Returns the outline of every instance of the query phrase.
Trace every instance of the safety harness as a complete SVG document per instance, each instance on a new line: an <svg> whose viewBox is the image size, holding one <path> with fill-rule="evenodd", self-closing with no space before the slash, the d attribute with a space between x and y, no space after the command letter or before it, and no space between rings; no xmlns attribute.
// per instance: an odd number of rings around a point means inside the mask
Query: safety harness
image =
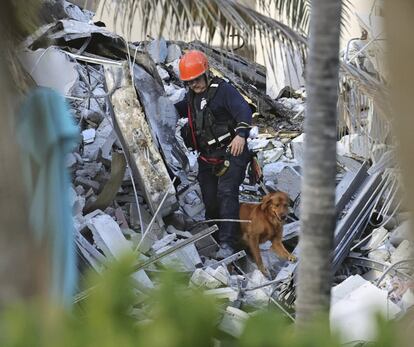
<svg viewBox="0 0 414 347"><path fill-rule="evenodd" d="M234 137L236 132L236 121L230 117L225 121L218 121L214 115L210 108L210 103L214 98L220 85L224 80L218 77L214 77L208 87L206 102L205 106L200 111L195 104L195 96L193 92L189 92L188 117L188 123L190 128L192 141L194 148L200 152L200 159L207 163L215 165L224 163L229 155L227 148L228 145Z"/></svg>

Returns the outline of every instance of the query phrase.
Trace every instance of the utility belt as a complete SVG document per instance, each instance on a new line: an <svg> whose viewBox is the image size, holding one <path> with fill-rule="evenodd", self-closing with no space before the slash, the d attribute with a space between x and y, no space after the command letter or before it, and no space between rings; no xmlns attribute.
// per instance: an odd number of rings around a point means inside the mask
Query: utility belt
<svg viewBox="0 0 414 347"><path fill-rule="evenodd" d="M215 176L219 177L224 175L226 173L230 166L230 149L226 148L223 156L222 153L218 153L213 157L208 156L201 154L200 153L199 159L208 164L211 166L212 172Z"/></svg>
<svg viewBox="0 0 414 347"><path fill-rule="evenodd" d="M216 132L212 134L211 132L206 132L199 137L199 142L200 159L206 163L212 166L212 170L213 174L219 177L226 173L230 166L230 150L229 146L234 137L234 130L226 126L225 129L222 127L221 131L216 128Z"/></svg>

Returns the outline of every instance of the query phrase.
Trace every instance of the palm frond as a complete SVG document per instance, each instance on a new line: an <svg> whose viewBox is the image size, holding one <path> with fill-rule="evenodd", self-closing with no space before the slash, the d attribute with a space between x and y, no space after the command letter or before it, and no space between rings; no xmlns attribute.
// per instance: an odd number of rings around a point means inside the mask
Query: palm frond
<svg viewBox="0 0 414 347"><path fill-rule="evenodd" d="M171 38L188 40L193 39L203 39L211 42L215 36L219 35L223 45L225 40L232 36L236 35L249 42L253 41L258 35L285 43L291 46L301 46L307 41L305 32L297 30L282 22L260 13L242 1L231 0L118 0L115 3L115 21L122 21L124 29L130 29L136 14L140 20L140 28L143 33L148 34L154 23L158 24L159 34L164 34L165 30L169 30L168 34ZM305 6L294 12L294 15L305 13ZM109 0L104 0L104 3L109 3ZM295 0L301 3L304 0ZM158 17L161 12L161 18Z"/></svg>

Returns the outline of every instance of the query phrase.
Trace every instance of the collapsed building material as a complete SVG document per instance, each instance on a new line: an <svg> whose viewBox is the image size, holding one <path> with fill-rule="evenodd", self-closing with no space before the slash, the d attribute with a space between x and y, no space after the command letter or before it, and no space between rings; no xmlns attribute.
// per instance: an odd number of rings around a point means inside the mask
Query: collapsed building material
<svg viewBox="0 0 414 347"><path fill-rule="evenodd" d="M348 254L352 242L363 230L368 220L369 215L375 203L376 199L382 180L379 174L372 176L367 175L367 165L362 165L359 171L345 175L343 179L346 183L337 185L336 202L338 217L341 218L335 229L334 243L335 247L334 252L333 266L334 272L336 272ZM285 281L290 290L284 292L279 292L279 299L288 297L292 298L291 290L294 288L289 284L295 277L297 263L292 264L288 264L276 275L276 280L281 281ZM298 249L295 249L292 253L301 258ZM349 201L350 197L357 195L351 203ZM346 208L345 216L342 212ZM349 203L350 207L346 209ZM291 298L288 302L292 302Z"/></svg>
<svg viewBox="0 0 414 347"><path fill-rule="evenodd" d="M173 253L180 249L205 237L213 233L219 229L215 224L214 226L210 227L183 241L169 248L163 252L154 256L140 264L135 267L136 271L143 269L152 264Z"/></svg>
<svg viewBox="0 0 414 347"><path fill-rule="evenodd" d="M111 176L110 178L97 198L91 205L85 207L84 213L88 213L93 211L96 209L105 210L114 199L122 183L126 168L126 163L124 155L122 153L112 152L111 172Z"/></svg>
<svg viewBox="0 0 414 347"><path fill-rule="evenodd" d="M385 183L381 179L380 174L376 174L369 177L365 180L357 197L345 216L338 224L335 230L334 241L335 248L334 252L333 267L334 272L336 272L345 258L348 254L353 240L362 232L368 221L368 219L376 200L376 192L378 195L381 184Z"/></svg>
<svg viewBox="0 0 414 347"><path fill-rule="evenodd" d="M377 335L375 317L379 312L388 319L393 319L400 313L401 309L395 304L389 300L387 291L381 290L374 285L358 276L352 276L337 286L332 289L332 300L330 314L330 321L332 328L340 334L342 343L346 343L358 341L374 341Z"/></svg>
<svg viewBox="0 0 414 347"><path fill-rule="evenodd" d="M266 95L266 74L264 68L236 55L198 42L173 44L162 39L146 43L130 44L117 35L91 24L85 15L81 23L71 20L61 20L43 28L37 35L27 40L24 64L37 84L51 87L62 92L70 102L79 126L84 132L84 143L67 161L75 183L80 183L71 192L78 251L83 263L101 272L107 261L123 249L138 249L150 257L140 254L135 270L137 283L143 281L142 290L151 288L152 284L142 270L157 271L165 265L185 272L197 285L212 288L209 294L229 299L234 306L242 305L265 306L271 302L280 308L278 302L271 296L274 290L278 299L293 304L296 264L286 264L269 250L269 244L259 245L265 263L277 280L266 281L243 251L220 261L214 260L218 245L211 235L218 228L209 228L197 234L192 226L203 219L204 208L197 180L197 154L186 149L180 133L186 120L182 118L176 128L177 115L173 105L184 98L187 89L179 79L178 66L181 49L198 48L208 53L213 74L229 79L247 99L256 115L255 121L266 134L250 134L249 147L255 151L264 172L266 188L286 190L294 201L294 215L299 218L300 177L305 135L301 134L305 93L295 93L294 98L285 98L286 93L273 100ZM343 155L338 156L336 207L339 222L335 238L335 269L339 268L336 280L342 280L353 271L370 268L375 270L363 276L381 282L382 287L389 288L396 278L411 284L412 275L400 266L400 259L407 256L409 249L404 232L392 231L400 222L395 213L376 211L384 220L389 216L393 223L383 224L391 233L382 228L352 244L364 231L370 233L371 226L366 227L383 183L381 175L385 168L395 167L393 146L382 142L371 147L373 164L368 170L368 162L360 163L359 159L368 155L364 137L355 133L356 124L355 120L347 123L346 135L338 145ZM230 308L222 322L223 330L237 337L241 330L238 321L248 317ZM298 235L300 222L290 213L291 223L285 225L283 240L290 240L288 245L294 247ZM242 198L258 202L263 188L246 181ZM376 118L372 109L365 131L373 138L381 128L375 125ZM409 291L399 291L400 299L407 308L412 300ZM397 251L386 241L389 233L395 246L401 245ZM390 259L396 263L391 266L374 259ZM124 158L121 147L127 158L118 168L117 161ZM347 256L355 248L361 256ZM235 271L230 275L225 268L229 264ZM171 175L179 178L175 189ZM82 18L76 10L69 16ZM168 198L165 205L161 204L163 195ZM60 67L48 63L59 61ZM139 315L145 318L145 308ZM280 309L293 320L290 313ZM292 253L301 256L296 248ZM105 216L97 209L105 209ZM93 242L87 226L92 230ZM111 178L106 172L111 167ZM142 48L150 51L152 58ZM129 168L123 176L127 163ZM63 79L56 80L60 73ZM94 210L90 215L81 215Z"/></svg>
<svg viewBox="0 0 414 347"><path fill-rule="evenodd" d="M383 273L387 270L389 266L385 263L370 259L362 257L351 255L349 255L346 259L346 263L348 264L360 266L360 267L373 269L379 272L379 273ZM403 278L407 280L413 280L413 277L401 271L397 268L392 268L388 270L389 274L393 276L397 276Z"/></svg>
<svg viewBox="0 0 414 347"><path fill-rule="evenodd" d="M168 214L171 210L171 204L175 202L175 191L161 156L157 148L154 144L150 129L146 120L144 112L136 97L135 90L131 83L131 73L126 63L121 68L117 67L105 67L105 73L108 85L108 89L112 91L113 116L114 124L118 137L123 145L124 150L128 158L128 163L135 177L139 177L140 187L146 198L146 200L154 214L165 192L169 192L169 202L161 212L161 216Z"/></svg>
<svg viewBox="0 0 414 347"><path fill-rule="evenodd" d="M210 267L214 269L218 267L223 265L227 265L232 263L246 256L246 252L243 250L242 250L226 258L219 261L216 261L208 265L208 267Z"/></svg>
<svg viewBox="0 0 414 347"><path fill-rule="evenodd" d="M44 49L39 49L35 51L27 49L23 50L19 56L21 62L36 83L37 85L51 88L60 92L63 96L70 95L70 92L78 78L78 74L76 70L76 64L70 61L70 58L64 53L57 48L52 46Z"/></svg>
<svg viewBox="0 0 414 347"><path fill-rule="evenodd" d="M250 316L245 312L241 310L234 307L228 306L221 321L219 325L220 330L221 330L236 338L240 337L244 329L245 324Z"/></svg>
<svg viewBox="0 0 414 347"><path fill-rule="evenodd" d="M177 112L173 104L165 94L163 84L148 73L144 68L136 63L133 70L134 81L135 87L139 96L139 99L145 111L145 114L150 124L150 128L153 133L153 138L157 140L167 163L172 171L177 176L183 181L188 181L184 172L188 165L188 160L183 150L175 137L175 128L178 117Z"/></svg>
<svg viewBox="0 0 414 347"><path fill-rule="evenodd" d="M92 231L96 245L104 252L107 257L117 259L126 253L132 250L131 244L124 237L117 223L109 216L100 212L99 214L87 221L88 228ZM131 275L135 280L137 286L141 289L148 289L153 288L152 282L143 270L137 270Z"/></svg>

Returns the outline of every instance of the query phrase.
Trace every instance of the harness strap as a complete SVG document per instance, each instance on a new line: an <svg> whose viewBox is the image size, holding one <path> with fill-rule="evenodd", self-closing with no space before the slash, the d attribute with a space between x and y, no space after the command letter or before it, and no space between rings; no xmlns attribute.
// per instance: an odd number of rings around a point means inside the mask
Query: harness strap
<svg viewBox="0 0 414 347"><path fill-rule="evenodd" d="M224 162L224 159L214 158L210 158L200 155L199 158L205 162L209 164L215 165L220 164Z"/></svg>
<svg viewBox="0 0 414 347"><path fill-rule="evenodd" d="M189 104L188 105L188 119L191 132L193 143L195 150L198 150L198 148L195 133L193 123L191 111L191 108Z"/></svg>

